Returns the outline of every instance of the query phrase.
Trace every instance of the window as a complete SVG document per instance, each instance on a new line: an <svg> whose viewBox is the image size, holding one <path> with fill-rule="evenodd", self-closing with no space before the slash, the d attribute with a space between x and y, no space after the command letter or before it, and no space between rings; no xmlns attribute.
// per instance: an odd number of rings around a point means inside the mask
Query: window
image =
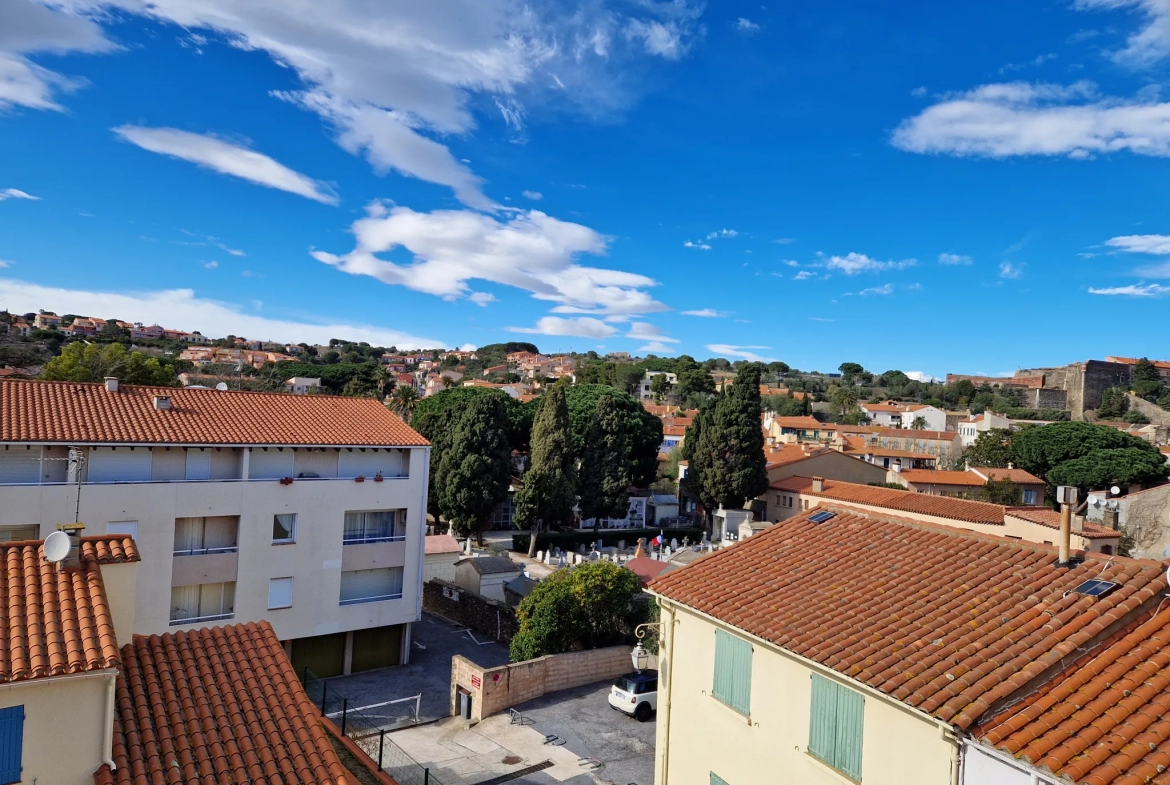
<svg viewBox="0 0 1170 785"><path fill-rule="evenodd" d="M118 535L129 536L136 539L138 532L138 521L116 521L107 523L107 535Z"/></svg>
<svg viewBox="0 0 1170 785"><path fill-rule="evenodd" d="M343 544L354 544L399 541L405 540L405 511L391 511L345 512Z"/></svg>
<svg viewBox="0 0 1170 785"><path fill-rule="evenodd" d="M40 539L39 530L38 526L33 525L31 526L12 526L0 527L0 542L31 540L35 540Z"/></svg>
<svg viewBox="0 0 1170 785"><path fill-rule="evenodd" d="M752 647L748 641L721 630L716 630L716 638L713 691L714 697L741 714L750 715L751 678L752 672Z"/></svg>
<svg viewBox="0 0 1170 785"><path fill-rule="evenodd" d="M402 598L403 580L403 567L397 567L365 570L346 571L341 573L340 598L339 605L347 605Z"/></svg>
<svg viewBox="0 0 1170 785"><path fill-rule="evenodd" d="M813 674L809 742L808 751L816 758L856 780L861 780L864 702L863 696L845 686L817 674Z"/></svg>
<svg viewBox="0 0 1170 785"><path fill-rule="evenodd" d="M8 784L21 782L22 777L22 763L23 727L25 716L23 704L6 708L0 709L0 783Z"/></svg>
<svg viewBox="0 0 1170 785"><path fill-rule="evenodd" d="M291 543L295 543L296 518L296 514L275 514L273 523L272 540L273 544Z"/></svg>
<svg viewBox="0 0 1170 785"><path fill-rule="evenodd" d="M1024 490L1023 495L1023 503L1026 505L1036 505L1037 493L1035 490Z"/></svg>
<svg viewBox="0 0 1170 785"><path fill-rule="evenodd" d="M234 597L236 583L232 582L192 585L172 588L170 624L175 625L230 619L234 614Z"/></svg>
<svg viewBox="0 0 1170 785"><path fill-rule="evenodd" d="M283 577L270 579L268 603L268 609L274 609L287 608L292 606L293 598L293 577Z"/></svg>
<svg viewBox="0 0 1170 785"><path fill-rule="evenodd" d="M233 516L216 516L212 517L177 518L175 524L174 556L201 555L205 554L235 552L237 548L238 517Z"/></svg>

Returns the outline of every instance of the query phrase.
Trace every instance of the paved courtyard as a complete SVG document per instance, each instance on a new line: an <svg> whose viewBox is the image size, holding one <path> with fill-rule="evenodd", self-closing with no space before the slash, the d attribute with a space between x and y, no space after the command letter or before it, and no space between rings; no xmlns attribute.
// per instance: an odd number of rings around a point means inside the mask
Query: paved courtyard
<svg viewBox="0 0 1170 785"><path fill-rule="evenodd" d="M459 719L397 731L388 737L445 785L475 785L489 781L551 785L556 782L577 785L628 784L649 785L653 782L655 721L640 723L611 709L606 701L610 685L608 681L551 694L515 707L524 717L523 725L513 723L508 712L493 716L467 730ZM544 743L549 735L558 737L557 744Z"/></svg>

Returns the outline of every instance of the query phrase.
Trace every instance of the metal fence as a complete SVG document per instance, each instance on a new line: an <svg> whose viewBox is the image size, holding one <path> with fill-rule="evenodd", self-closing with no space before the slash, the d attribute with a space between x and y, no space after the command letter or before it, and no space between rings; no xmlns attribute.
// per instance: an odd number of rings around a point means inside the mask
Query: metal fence
<svg viewBox="0 0 1170 785"><path fill-rule="evenodd" d="M367 713L352 705L349 697L330 687L329 682L316 676L306 667L303 673L303 682L307 695L321 713L339 727L341 732L358 746L400 785L443 785L429 770L416 762L389 737L388 719L385 715Z"/></svg>

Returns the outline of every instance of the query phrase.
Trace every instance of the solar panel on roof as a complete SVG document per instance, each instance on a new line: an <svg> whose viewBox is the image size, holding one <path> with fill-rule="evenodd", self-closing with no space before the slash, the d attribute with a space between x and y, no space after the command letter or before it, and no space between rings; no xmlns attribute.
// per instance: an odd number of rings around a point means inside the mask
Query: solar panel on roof
<svg viewBox="0 0 1170 785"><path fill-rule="evenodd" d="M808 521L816 523L821 523L835 517L835 513L826 511L821 511L809 516Z"/></svg>
<svg viewBox="0 0 1170 785"><path fill-rule="evenodd" d="M1072 590L1075 593L1093 597L1102 597L1119 587L1119 583L1104 580L1090 579L1081 584Z"/></svg>

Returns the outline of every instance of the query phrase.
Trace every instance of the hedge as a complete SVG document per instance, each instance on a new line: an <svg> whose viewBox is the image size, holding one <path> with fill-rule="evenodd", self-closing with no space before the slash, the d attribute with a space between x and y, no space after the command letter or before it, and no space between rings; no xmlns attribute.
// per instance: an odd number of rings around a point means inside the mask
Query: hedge
<svg viewBox="0 0 1170 785"><path fill-rule="evenodd" d="M662 533L668 542L672 539L677 539L680 543L687 537L693 545L700 542L703 534L703 529L697 527L683 528L616 529L592 531L543 532L538 535L537 550L543 551L557 546L563 551L576 551L579 545L589 546L598 540L602 541L604 547L616 546L623 539L630 548L640 538L650 539ZM530 533L517 533L512 536L512 551L527 553L530 541Z"/></svg>

